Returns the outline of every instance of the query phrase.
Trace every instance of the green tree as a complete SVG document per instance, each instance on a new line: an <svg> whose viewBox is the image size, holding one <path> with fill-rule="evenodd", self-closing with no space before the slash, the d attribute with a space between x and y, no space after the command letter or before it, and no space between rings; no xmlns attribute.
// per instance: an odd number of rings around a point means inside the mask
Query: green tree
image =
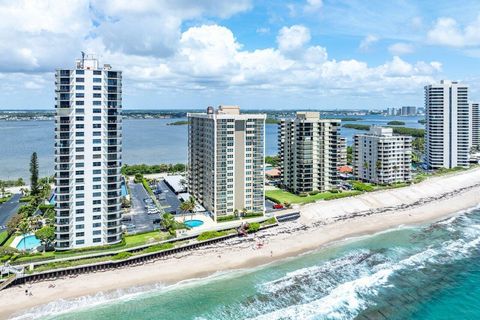
<svg viewBox="0 0 480 320"><path fill-rule="evenodd" d="M44 245L45 249L51 245L55 239L55 232L54 227L50 226L45 226L35 232L35 235L41 242Z"/></svg>
<svg viewBox="0 0 480 320"><path fill-rule="evenodd" d="M39 191L39 187L38 180L39 179L38 174L38 168L39 166L38 161L37 154L38 153L34 152L31 157L30 166L31 182L31 186L30 190L32 195L38 195Z"/></svg>
<svg viewBox="0 0 480 320"><path fill-rule="evenodd" d="M195 207L195 198L192 196L190 196L190 198L188 200L181 203L180 208L182 211L191 213L191 219L193 219L193 214Z"/></svg>
<svg viewBox="0 0 480 320"><path fill-rule="evenodd" d="M18 231L23 235L25 235L31 231L31 227L29 222L27 219L23 219L19 224L18 227ZM24 241L24 248L26 251L26 241Z"/></svg>
<svg viewBox="0 0 480 320"><path fill-rule="evenodd" d="M7 230L10 234L14 233L17 229L19 225L22 220L22 216L18 213L16 214L10 218L10 219L7 223Z"/></svg>

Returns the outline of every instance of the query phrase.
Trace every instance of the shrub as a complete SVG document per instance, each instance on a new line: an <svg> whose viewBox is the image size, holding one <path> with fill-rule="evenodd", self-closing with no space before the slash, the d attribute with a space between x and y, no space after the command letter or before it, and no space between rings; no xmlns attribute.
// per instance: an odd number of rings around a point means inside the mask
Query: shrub
<svg viewBox="0 0 480 320"><path fill-rule="evenodd" d="M268 220L262 222L261 225L269 225L277 223L277 221L275 217L271 217L273 218L269 218Z"/></svg>
<svg viewBox="0 0 480 320"><path fill-rule="evenodd" d="M55 206L52 204L41 204L37 207L41 210L44 215L46 211L50 209L54 209Z"/></svg>
<svg viewBox="0 0 480 320"><path fill-rule="evenodd" d="M249 233L253 233L258 231L260 227L260 223L254 222L253 223L249 223L248 229L247 232Z"/></svg>
<svg viewBox="0 0 480 320"><path fill-rule="evenodd" d="M318 194L320 192L316 191L313 191L308 194L311 196L313 196Z"/></svg>
<svg viewBox="0 0 480 320"><path fill-rule="evenodd" d="M197 237L198 242L199 241L203 241L207 240L224 236L228 234L226 231L207 231L202 233Z"/></svg>
<svg viewBox="0 0 480 320"><path fill-rule="evenodd" d="M174 244L169 242L170 243L165 243L151 246L146 248L141 251L141 253L150 253L155 252L162 251L174 248L175 246Z"/></svg>
<svg viewBox="0 0 480 320"><path fill-rule="evenodd" d="M329 191L329 192L334 194L342 192L338 189L332 189L330 190Z"/></svg>
<svg viewBox="0 0 480 320"><path fill-rule="evenodd" d="M121 252L117 254L113 256L112 255L112 260L122 260L130 258L130 257L134 255L130 252Z"/></svg>
<svg viewBox="0 0 480 320"><path fill-rule="evenodd" d="M221 216L217 217L217 222L224 222L229 221L236 220L236 217L233 215L227 215L225 216Z"/></svg>
<svg viewBox="0 0 480 320"><path fill-rule="evenodd" d="M309 195L306 193L300 193L299 196L302 197L306 197Z"/></svg>
<svg viewBox="0 0 480 320"><path fill-rule="evenodd" d="M36 197L32 196L23 196L25 197L21 197L19 200L19 202L29 202L31 201Z"/></svg>
<svg viewBox="0 0 480 320"><path fill-rule="evenodd" d="M374 190L374 189L371 185L367 185L367 184L360 182L356 181L352 183L353 189L355 190L369 192Z"/></svg>
<svg viewBox="0 0 480 320"><path fill-rule="evenodd" d="M248 212L244 214L243 217L248 218L256 217L260 217L263 216L263 213L259 212Z"/></svg>

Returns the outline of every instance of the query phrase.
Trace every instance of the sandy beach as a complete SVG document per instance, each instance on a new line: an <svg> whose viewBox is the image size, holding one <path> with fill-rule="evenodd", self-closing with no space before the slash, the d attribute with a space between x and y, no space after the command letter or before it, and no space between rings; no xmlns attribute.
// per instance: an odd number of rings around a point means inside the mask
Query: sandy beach
<svg viewBox="0 0 480 320"><path fill-rule="evenodd" d="M278 227L262 231L247 238L237 238L212 246L189 252L185 252L143 265L103 272L80 275L74 278L66 278L13 287L0 292L0 299L3 303L0 313L2 319L22 314L28 309L60 299L72 299L83 296L120 289L157 283L172 284L182 280L209 276L216 272L253 267L320 248L332 242L361 235L371 234L404 225L413 225L438 220L476 206L480 203L480 167L467 171L429 179L421 183L404 188L387 190L364 194L355 197L311 204L301 207L301 218L297 221L282 223ZM259 241L264 242L263 248L258 249L255 244ZM34 295L28 297L24 292L27 287Z"/></svg>

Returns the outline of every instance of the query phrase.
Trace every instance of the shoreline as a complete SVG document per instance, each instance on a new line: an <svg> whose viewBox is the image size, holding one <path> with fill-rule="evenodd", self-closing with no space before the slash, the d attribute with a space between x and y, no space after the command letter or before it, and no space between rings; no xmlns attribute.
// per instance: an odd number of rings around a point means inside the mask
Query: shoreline
<svg viewBox="0 0 480 320"><path fill-rule="evenodd" d="M28 309L61 299L73 299L102 292L110 292L119 289L147 286L155 284L170 285L186 280L204 278L222 272L252 268L325 248L336 243L367 235L371 235L402 226L417 225L440 220L460 213L465 210L477 207L480 202L480 168L430 179L418 184L403 188L378 191L350 198L319 202L301 207L302 216L299 220L280 224L278 227L265 230L245 238L236 238L211 246L178 254L141 265L102 272L83 274L73 278L67 277L51 281L38 282L30 285L16 286L0 292L0 299L11 302L0 309L0 319L22 314ZM254 249L257 239L264 242L262 249ZM33 296L24 295L25 287L33 292ZM48 288L54 282L55 288ZM362 215L351 218L360 212Z"/></svg>

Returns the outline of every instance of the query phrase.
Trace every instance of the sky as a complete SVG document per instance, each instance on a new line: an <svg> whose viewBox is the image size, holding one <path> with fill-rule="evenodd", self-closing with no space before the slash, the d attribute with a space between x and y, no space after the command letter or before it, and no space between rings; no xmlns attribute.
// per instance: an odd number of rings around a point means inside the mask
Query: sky
<svg viewBox="0 0 480 320"><path fill-rule="evenodd" d="M100 61L123 71L123 108L128 109L164 109L203 108L209 105L232 104L251 109L380 109L405 105L423 106L423 86L444 79L456 80L469 84L471 101L480 101L480 1L406 0L337 0L259 1L249 0L135 0L98 1L94 0L42 1L0 0L0 109L54 109L54 69L59 68L72 68L81 51L96 55Z"/></svg>

